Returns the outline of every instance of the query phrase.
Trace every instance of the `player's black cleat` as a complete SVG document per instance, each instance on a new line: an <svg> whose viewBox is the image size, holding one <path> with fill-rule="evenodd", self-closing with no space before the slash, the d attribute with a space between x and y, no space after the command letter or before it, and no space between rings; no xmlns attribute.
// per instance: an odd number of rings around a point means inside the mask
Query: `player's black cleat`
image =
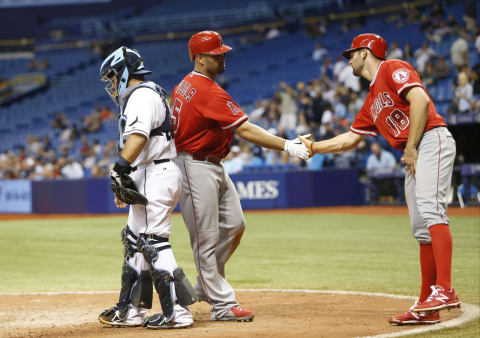
<svg viewBox="0 0 480 338"><path fill-rule="evenodd" d="M143 324L143 326L149 329L176 329L185 328L189 327L193 325L193 322L190 321L183 323L171 321L167 321L164 315L160 313L156 314L146 318Z"/></svg>

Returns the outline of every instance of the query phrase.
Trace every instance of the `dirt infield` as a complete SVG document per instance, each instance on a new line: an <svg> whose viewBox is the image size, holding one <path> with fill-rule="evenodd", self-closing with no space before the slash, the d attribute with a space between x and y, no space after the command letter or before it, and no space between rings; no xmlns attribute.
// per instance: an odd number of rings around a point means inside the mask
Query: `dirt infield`
<svg viewBox="0 0 480 338"><path fill-rule="evenodd" d="M195 304L191 307L195 320L192 328L181 330L164 330L160 332L141 328L108 328L99 323L97 317L100 312L116 303L117 297L116 293L90 294L25 295L0 295L0 337L154 337L242 337L342 337L367 336L395 332L412 329L408 326L401 327L391 326L386 322L389 316L406 311L412 305L412 300L373 296L317 293L283 293L267 291L263 292L237 292L237 299L242 305L255 311L257 316L253 322L243 323L213 322L209 321L209 305L203 302ZM386 215L408 215L407 207L340 207L274 210L268 211L274 213L336 213ZM125 216L125 214L103 215L34 215L0 214L0 220L15 220L56 218ZM480 216L480 207L450 208L449 215ZM442 311L442 320L448 320L460 316L460 310ZM148 313L161 311L155 297L153 310Z"/></svg>
<svg viewBox="0 0 480 338"><path fill-rule="evenodd" d="M154 337L284 337L342 337L365 336L402 331L413 328L408 326L390 326L387 322L388 316L404 311L412 305L412 299L395 299L375 296L263 292L238 292L237 297L240 303L256 312L256 317L253 322L247 323L213 322L209 321L209 305L203 302L195 304L191 307L195 320L193 327L187 329L154 331L141 328L110 328L99 323L97 317L99 313L115 303L117 299L116 294L80 294L0 296L0 337ZM461 314L459 309L441 312L443 321L457 317ZM150 313L160 311L157 298Z"/></svg>
<svg viewBox="0 0 480 338"><path fill-rule="evenodd" d="M308 208L286 209L260 210L249 210L244 212L249 213L284 213L333 214L343 213L350 214L375 215L385 215L408 216L408 210L406 206L343 206L341 207L326 207ZM121 213L117 214L0 214L0 220L22 220L26 219L65 218L94 217L110 217L125 216L127 213ZM455 207L450 207L448 210L448 216L480 216L480 207L475 206L465 208Z"/></svg>

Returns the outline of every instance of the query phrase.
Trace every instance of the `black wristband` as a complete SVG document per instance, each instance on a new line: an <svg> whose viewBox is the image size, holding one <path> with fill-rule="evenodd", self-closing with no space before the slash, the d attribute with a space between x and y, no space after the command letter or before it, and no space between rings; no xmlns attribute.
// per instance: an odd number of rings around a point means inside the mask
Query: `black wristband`
<svg viewBox="0 0 480 338"><path fill-rule="evenodd" d="M113 169L118 172L126 175L130 174L131 170L132 170L130 165L127 160L125 160L121 155L118 160L116 162Z"/></svg>

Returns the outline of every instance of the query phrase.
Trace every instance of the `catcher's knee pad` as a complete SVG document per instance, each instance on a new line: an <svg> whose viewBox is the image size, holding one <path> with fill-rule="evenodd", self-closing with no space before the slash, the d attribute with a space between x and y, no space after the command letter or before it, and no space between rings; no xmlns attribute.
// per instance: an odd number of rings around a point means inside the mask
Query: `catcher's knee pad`
<svg viewBox="0 0 480 338"><path fill-rule="evenodd" d="M142 308L148 309L152 308L152 302L153 292L151 275L149 270L143 270L138 277L137 281L135 283L132 288L131 295L131 301L132 305Z"/></svg>
<svg viewBox="0 0 480 338"><path fill-rule="evenodd" d="M136 250L144 255L145 260L153 266L154 263L158 257L158 252L167 249L171 248L168 238L160 237L161 236L152 235L140 234L136 242Z"/></svg>
<svg viewBox="0 0 480 338"><path fill-rule="evenodd" d="M174 313L174 299L173 295L174 288L173 277L168 271L164 270L159 270L152 268L151 273L152 280L159 297L160 302L162 309L163 314L166 318L167 322L173 319Z"/></svg>
<svg viewBox="0 0 480 338"><path fill-rule="evenodd" d="M131 230L128 225L121 231L121 240L123 244L124 248L123 249L124 257L133 257L133 255L137 252L137 248L136 243L138 239L138 238Z"/></svg>
<svg viewBox="0 0 480 338"><path fill-rule="evenodd" d="M186 277L183 271L179 266L173 272L175 291L177 299L177 303L182 306L186 307L198 301L198 298L195 293L194 289L191 284Z"/></svg>

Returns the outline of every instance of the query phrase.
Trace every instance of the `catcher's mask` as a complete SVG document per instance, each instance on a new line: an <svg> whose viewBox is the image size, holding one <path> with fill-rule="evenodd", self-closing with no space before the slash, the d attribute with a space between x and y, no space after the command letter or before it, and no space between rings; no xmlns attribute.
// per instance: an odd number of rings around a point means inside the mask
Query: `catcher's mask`
<svg viewBox="0 0 480 338"><path fill-rule="evenodd" d="M138 51L122 46L106 57L100 68L100 77L102 82L107 82L105 89L114 102L118 105L118 96L127 88L130 75L142 75L151 74L152 72L144 68L143 60Z"/></svg>

